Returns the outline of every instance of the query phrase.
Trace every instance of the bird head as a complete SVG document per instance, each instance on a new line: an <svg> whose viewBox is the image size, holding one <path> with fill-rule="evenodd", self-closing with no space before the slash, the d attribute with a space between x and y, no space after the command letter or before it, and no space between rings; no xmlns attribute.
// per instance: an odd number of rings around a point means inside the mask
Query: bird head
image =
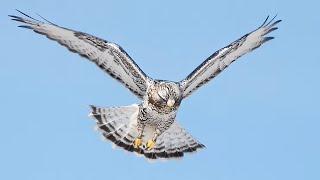
<svg viewBox="0 0 320 180"><path fill-rule="evenodd" d="M148 93L148 99L149 103L150 103L160 110L164 110L171 111L176 110L179 106L181 102L181 92L179 86L174 82L161 81L157 82L149 88Z"/></svg>

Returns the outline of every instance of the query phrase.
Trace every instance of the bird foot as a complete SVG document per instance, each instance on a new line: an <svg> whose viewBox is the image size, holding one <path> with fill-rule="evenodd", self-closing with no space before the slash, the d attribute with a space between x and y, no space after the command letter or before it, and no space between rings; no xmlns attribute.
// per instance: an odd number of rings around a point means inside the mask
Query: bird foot
<svg viewBox="0 0 320 180"><path fill-rule="evenodd" d="M152 150L155 145L155 141L152 140L148 140L147 144L146 145L147 150Z"/></svg>
<svg viewBox="0 0 320 180"><path fill-rule="evenodd" d="M136 147L136 149L140 147L142 143L142 139L141 138L137 138L135 139L133 145L135 149Z"/></svg>

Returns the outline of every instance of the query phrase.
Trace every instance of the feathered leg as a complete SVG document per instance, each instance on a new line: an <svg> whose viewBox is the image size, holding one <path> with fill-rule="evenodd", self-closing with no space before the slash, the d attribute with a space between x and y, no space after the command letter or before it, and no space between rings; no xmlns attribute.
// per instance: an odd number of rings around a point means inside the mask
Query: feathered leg
<svg viewBox="0 0 320 180"><path fill-rule="evenodd" d="M141 123L140 124L138 120L137 128L138 132L138 135L136 139L135 139L133 144L136 149L140 147L142 144L142 140L143 132L145 125Z"/></svg>
<svg viewBox="0 0 320 180"><path fill-rule="evenodd" d="M149 151L153 149L156 143L158 137L170 127L173 123L175 119L175 117L174 117L167 119L167 121L159 123L156 128L154 132L153 138L147 141L147 142L146 146Z"/></svg>
<svg viewBox="0 0 320 180"><path fill-rule="evenodd" d="M157 141L158 136L162 134L162 132L157 128L154 133L154 135L152 139L148 140L146 146L147 150L152 150L156 143L156 139Z"/></svg>
<svg viewBox="0 0 320 180"><path fill-rule="evenodd" d="M139 111L138 117L137 120L137 127L138 135L136 139L134 140L133 144L134 148L139 149L142 144L142 140L144 131L146 124L146 120L148 120L144 117L146 117L145 113L146 113L145 109L140 106Z"/></svg>

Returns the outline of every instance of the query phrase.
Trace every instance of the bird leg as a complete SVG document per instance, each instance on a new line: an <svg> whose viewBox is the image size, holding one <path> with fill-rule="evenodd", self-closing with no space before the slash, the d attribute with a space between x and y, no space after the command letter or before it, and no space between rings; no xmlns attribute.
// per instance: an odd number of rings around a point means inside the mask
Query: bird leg
<svg viewBox="0 0 320 180"><path fill-rule="evenodd" d="M154 148L157 138L160 134L160 130L159 129L155 129L157 130L154 132L154 135L152 139L148 140L146 146L147 150L152 150Z"/></svg>
<svg viewBox="0 0 320 180"><path fill-rule="evenodd" d="M145 126L144 125L140 125L140 127L138 124L138 135L136 139L134 140L133 145L135 149L136 147L136 149L140 147L142 143L142 139L143 131Z"/></svg>

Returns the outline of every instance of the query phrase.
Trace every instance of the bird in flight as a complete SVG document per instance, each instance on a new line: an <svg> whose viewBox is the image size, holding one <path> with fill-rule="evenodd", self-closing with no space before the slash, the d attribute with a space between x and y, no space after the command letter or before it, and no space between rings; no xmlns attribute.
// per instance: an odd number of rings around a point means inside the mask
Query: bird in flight
<svg viewBox="0 0 320 180"><path fill-rule="evenodd" d="M149 159L158 159L177 158L182 157L184 153L193 152L206 147L194 138L177 122L176 117L181 101L187 97L193 92L219 74L238 58L247 53L252 51L273 38L265 35L277 29L276 25L282 20L275 20L276 16L269 21L269 15L261 26L251 32L246 34L237 40L215 52L210 56L184 79L178 82L154 79L146 75L126 52L119 45L88 34L59 26L51 22L40 16L44 21L38 20L18 10L21 16L9 15L14 20L23 23L20 27L30 29L37 33L44 35L48 38L57 42L72 52L76 53L92 62L112 77L121 83L141 100L139 104L117 107L99 107L91 105L92 112L88 115L95 120L98 128L105 139L110 140L113 144L131 152L135 152L143 155Z"/></svg>

